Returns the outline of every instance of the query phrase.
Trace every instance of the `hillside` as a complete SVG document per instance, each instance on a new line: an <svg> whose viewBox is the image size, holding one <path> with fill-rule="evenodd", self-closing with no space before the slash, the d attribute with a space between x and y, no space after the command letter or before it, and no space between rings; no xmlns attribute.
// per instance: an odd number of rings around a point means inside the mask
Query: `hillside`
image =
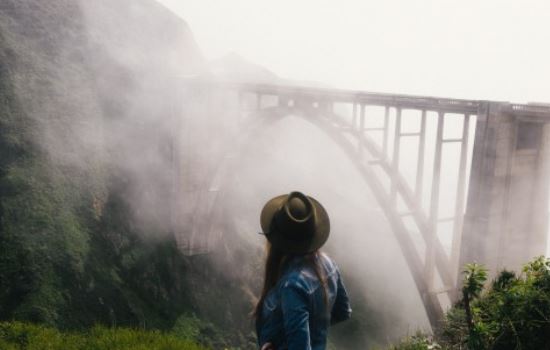
<svg viewBox="0 0 550 350"><path fill-rule="evenodd" d="M203 69L203 59L186 24L153 0L89 1L51 0L3 0L0 5L0 287L0 319L42 322L62 329L81 329L96 324L180 330L207 345L217 347L233 345L245 346L253 342L247 317L248 301L231 297L241 290L238 279L225 277L212 261L201 257L184 257L177 250L169 224L166 197L171 191L170 152L166 142L170 132L168 118L170 91L174 78L199 72Z"/></svg>
<svg viewBox="0 0 550 350"><path fill-rule="evenodd" d="M0 4L0 287L0 320L32 322L63 330L79 332L97 324L108 326L167 330L214 348L230 347L244 349L255 348L254 327L249 316L254 292L259 290L262 249L240 238L251 231L237 219L224 225L225 239L217 243L210 255L185 256L178 250L171 213L174 196L174 172L172 110L178 77L209 74L220 78L267 82L283 81L268 70L234 55L206 65L186 23L153 0L47 0L3 0ZM223 116L223 107L212 103L207 116L204 112L186 120L188 130L207 130L215 135L187 131L182 138L185 158L197 153L217 156L209 162L203 157L186 160L185 182L191 187L200 184L219 158L220 135L211 126L216 123L236 124ZM359 297L360 286L347 279L350 292L355 293L354 317L346 327L333 332L332 341L342 349L385 341L384 333L394 318L377 316L368 301ZM178 199L188 204L194 201L192 187ZM188 111L193 109L193 99L176 96ZM258 208L250 203L239 203L240 210L252 213ZM189 218L182 215L181 230L189 226Z"/></svg>

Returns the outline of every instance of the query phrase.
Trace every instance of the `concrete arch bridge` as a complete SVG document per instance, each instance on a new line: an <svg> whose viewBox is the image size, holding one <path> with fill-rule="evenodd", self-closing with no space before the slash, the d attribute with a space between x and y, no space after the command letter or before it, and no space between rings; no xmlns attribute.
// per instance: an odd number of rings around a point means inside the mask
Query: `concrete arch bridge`
<svg viewBox="0 0 550 350"><path fill-rule="evenodd" d="M515 268L532 257L546 252L547 235L550 159L550 106L539 104L525 104L375 93L347 90L264 84L185 81L180 88L185 97L177 100L174 118L185 133L174 135L175 150L185 149L185 137L191 137L196 128L208 128L208 121L185 118L200 109L204 118L229 101L238 108L237 120L228 121L227 135L239 135L240 142L249 142L254 133L252 125L269 122L269 115L291 113L301 116L324 131L348 156L372 191L391 226L421 296L432 327L436 327L446 309L457 297L459 270L464 263L475 261L483 263L492 271L506 267ZM179 179L186 177L197 164L174 152L176 198L174 220L192 220L192 228L174 230L181 250L188 254L206 253L220 233L216 225L223 213L216 211L216 202L226 174L232 166L230 157L223 158L208 178L202 177L188 188L181 189ZM196 205L190 207L178 202L182 191L193 191ZM207 133L206 143L215 142L216 136ZM182 108L186 99L194 102ZM187 216L179 215L182 207ZM229 136L230 143L237 139Z"/></svg>

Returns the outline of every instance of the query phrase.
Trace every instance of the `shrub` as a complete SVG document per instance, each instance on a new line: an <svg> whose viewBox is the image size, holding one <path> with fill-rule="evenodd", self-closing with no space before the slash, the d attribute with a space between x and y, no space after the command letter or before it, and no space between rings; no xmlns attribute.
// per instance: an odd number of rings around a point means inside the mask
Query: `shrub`
<svg viewBox="0 0 550 350"><path fill-rule="evenodd" d="M522 274L518 276L513 272L505 270L499 273L487 289L483 290L487 275L483 266L476 264L465 265L462 293L463 298L447 312L443 328L436 338L437 342L422 334L406 338L390 350L426 350L430 349L451 350L550 350L550 258L538 257L524 266Z"/></svg>
<svg viewBox="0 0 550 350"><path fill-rule="evenodd" d="M468 345L468 349L476 350L487 349L509 350L522 349L550 349L550 259L539 257L525 265L520 277L509 271L502 271L492 283L490 288L485 293L481 293L479 288L483 278L479 279L470 286L473 293L465 292L463 300L453 307L447 314L443 332L444 342L452 349L464 349L464 345ZM476 279L471 270L465 273L465 290L468 289L467 282L468 278ZM467 319L470 312L471 320Z"/></svg>

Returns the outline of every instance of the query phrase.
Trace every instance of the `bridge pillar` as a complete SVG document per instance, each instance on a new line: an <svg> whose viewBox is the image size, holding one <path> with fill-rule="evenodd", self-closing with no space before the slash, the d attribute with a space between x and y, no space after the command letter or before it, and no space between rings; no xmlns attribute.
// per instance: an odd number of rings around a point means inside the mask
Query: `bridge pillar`
<svg viewBox="0 0 550 350"><path fill-rule="evenodd" d="M544 122L543 118L535 118L524 115L508 103L481 103L477 121L467 206L458 269L468 262L477 262L485 264L492 277L504 268L519 271L522 265L535 256L545 254L547 241L548 203L550 172L550 124Z"/></svg>

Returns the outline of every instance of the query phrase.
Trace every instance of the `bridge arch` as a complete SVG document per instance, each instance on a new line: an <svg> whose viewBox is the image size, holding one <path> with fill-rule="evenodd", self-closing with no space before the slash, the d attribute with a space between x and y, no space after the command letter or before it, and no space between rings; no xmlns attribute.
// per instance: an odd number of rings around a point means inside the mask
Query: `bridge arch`
<svg viewBox="0 0 550 350"><path fill-rule="evenodd" d="M231 179L226 174L234 173L231 169L235 167L233 154L240 154L239 148L246 147L252 144L258 129L263 129L290 113L305 120L311 125L320 130L342 150L373 194L378 204L382 209L388 221L405 259L416 287L423 302L430 323L434 325L439 321L443 314L443 308L436 297L430 295L429 286L425 278L425 267L421 257L415 250L415 245L408 233L407 229L401 219L402 213L398 213L392 200L387 194L385 188L376 177L371 168L372 164L364 155L369 154L375 149L375 145L364 135L355 132L355 139L345 136L353 126L338 120L337 115L326 112L325 108L317 109L317 115L311 116L311 111L301 110L304 106L303 101L301 107L286 103L279 106L253 111L248 120L252 122L240 136L240 140L237 146L226 154L209 185L210 198L205 198L199 203L198 216L211 218L205 223L198 223L194 230L198 235L202 232L211 232L207 236L212 239L219 234L217 227L223 214L222 206L224 195L224 190ZM400 175L394 175L396 193L411 196L411 194L402 192L407 188L405 180ZM442 248L438 247L437 255L438 269L445 267L449 269L445 254ZM448 273L445 280L448 283L453 283Z"/></svg>
<svg viewBox="0 0 550 350"><path fill-rule="evenodd" d="M297 114L321 130L343 150L359 172L382 208L396 237L420 294L431 326L436 328L443 314L443 306L439 297L442 293L451 301L456 297L456 276L466 192L466 167L468 160L465 150L469 141L469 123L472 115L486 117L488 113L488 104L481 101L473 101L365 93L345 91L244 84L222 87L234 91L240 96L247 94L256 96L256 110L249 111L251 124L262 128L262 123L273 119L253 118L263 114L277 115L291 110L303 112ZM407 109L422 110L422 127L417 136L422 139L426 124L426 112L432 111L437 113L437 130L433 172L434 177L431 192L430 210L426 214L417 202L419 189L412 190L398 170L399 146L395 141L407 136L400 128L401 112ZM456 197L453 245L453 253L448 257L437 237L436 229L438 221L437 209L439 194L442 146L446 142L458 142L462 144ZM385 138L383 148L387 147L387 134L389 130L387 123L390 107L395 111L394 146L391 160L365 133L365 109L367 105L383 106L386 112L384 130ZM452 139L445 138L443 131L446 112L464 115L464 123L461 137ZM216 204L224 194L214 191L215 195L209 200L201 200L202 211L212 218L206 231L212 231L221 214ZM411 217L426 246L424 260L415 247L414 240L403 218ZM334 102L344 102L353 106L353 119L347 123L332 108ZM226 157L221 163L214 181L209 188L223 188L223 175L231 166L231 157ZM390 179L389 190L380 181L372 169L377 165ZM267 109L262 107L262 96L275 96L278 104ZM397 211L396 198L403 200L408 209L405 213ZM254 127L249 127L244 142L254 136ZM444 288L435 285L436 276L440 278ZM419 140L419 147L423 147L423 142Z"/></svg>

